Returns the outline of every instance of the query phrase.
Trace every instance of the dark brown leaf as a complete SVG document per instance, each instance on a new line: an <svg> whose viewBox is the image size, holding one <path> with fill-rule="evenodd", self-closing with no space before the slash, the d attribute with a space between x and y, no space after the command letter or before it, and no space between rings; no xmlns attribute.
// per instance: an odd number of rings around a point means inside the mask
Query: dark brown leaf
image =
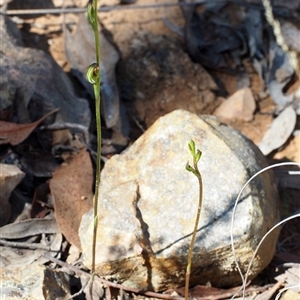
<svg viewBox="0 0 300 300"><path fill-rule="evenodd" d="M20 143L25 140L38 125L45 119L52 114L58 111L60 109L55 109L44 116L38 120L32 123L26 124L18 124L4 121L0 121L0 145L3 144L7 144L16 145Z"/></svg>
<svg viewBox="0 0 300 300"><path fill-rule="evenodd" d="M89 153L84 149L77 155L71 159L66 163L63 164L54 172L53 177L50 181L50 188L53 199L56 218L61 231L70 243L81 249L80 241L78 235L78 231L82 216L85 213L92 208L93 196L92 188L93 182L93 174L92 165Z"/></svg>
<svg viewBox="0 0 300 300"><path fill-rule="evenodd" d="M32 203L32 206L30 214L31 214L31 218L44 218L49 212L53 211L53 207L49 200L50 197L48 197L50 193L49 185L48 182L45 182L36 187Z"/></svg>

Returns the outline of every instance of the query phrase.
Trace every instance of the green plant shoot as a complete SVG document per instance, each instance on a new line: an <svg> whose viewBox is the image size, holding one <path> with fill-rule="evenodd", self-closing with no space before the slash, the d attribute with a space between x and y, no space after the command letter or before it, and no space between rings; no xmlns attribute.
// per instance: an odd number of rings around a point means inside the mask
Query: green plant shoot
<svg viewBox="0 0 300 300"><path fill-rule="evenodd" d="M97 152L96 169L95 192L93 207L94 209L93 239L92 250L92 273L95 273L96 242L97 231L98 215L98 200L100 180L101 154L101 122L100 99L100 45L98 24L97 5L97 0L93 0L92 2L88 4L87 10L87 14L88 20L91 26L94 33L96 54L96 63L91 64L88 69L86 76L86 78L93 86L95 98L96 123L97 137Z"/></svg>
<svg viewBox="0 0 300 300"><path fill-rule="evenodd" d="M192 139L188 144L189 150L193 158L193 167L187 162L186 166L186 170L193 173L197 178L198 179L199 189L199 200L196 218L190 246L188 255L187 264L186 274L185 291L185 300L189 299L188 298L189 288L190 275L191 273L192 257L195 240L196 235L201 213L203 194L203 190L202 177L197 165L201 157L202 153L199 149L196 150L195 143Z"/></svg>

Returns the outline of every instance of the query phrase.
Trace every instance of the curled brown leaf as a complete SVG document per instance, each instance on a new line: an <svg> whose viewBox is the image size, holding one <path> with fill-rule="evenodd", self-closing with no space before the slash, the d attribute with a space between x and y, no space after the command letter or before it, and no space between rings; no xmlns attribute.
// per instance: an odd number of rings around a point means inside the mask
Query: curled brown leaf
<svg viewBox="0 0 300 300"><path fill-rule="evenodd" d="M32 123L26 124L20 124L3 121L0 121L0 145L3 144L8 144L15 145L19 144L26 139L37 126L50 115L55 113L60 109L55 109L48 113L38 120Z"/></svg>

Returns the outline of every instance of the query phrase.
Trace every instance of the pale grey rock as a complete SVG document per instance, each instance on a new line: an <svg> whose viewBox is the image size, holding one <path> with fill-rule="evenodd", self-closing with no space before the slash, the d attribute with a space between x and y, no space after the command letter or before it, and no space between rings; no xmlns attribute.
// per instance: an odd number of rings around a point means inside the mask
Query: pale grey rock
<svg viewBox="0 0 300 300"><path fill-rule="evenodd" d="M11 193L16 187L18 185L25 175L17 166L5 164L0 164L0 203L1 207L0 212L0 227L1 227L7 223L10 217L11 213L11 209L9 201L9 198Z"/></svg>
<svg viewBox="0 0 300 300"><path fill-rule="evenodd" d="M240 284L240 277L235 266L230 244L230 223L235 200L244 183L255 173L266 165L265 158L255 145L235 130L220 123L213 117L196 115L182 110L177 110L159 119L123 154L113 156L106 164L101 175L97 245L96 272L103 276L111 276L123 284L140 289L159 291L184 285L187 255L197 210L199 190L195 176L185 170L186 163L192 159L187 144L192 138L203 153L199 165L203 177L204 191L203 207L194 252L191 284L203 284L210 282L215 286ZM264 234L279 220L277 191L273 183L272 172L260 176L247 187L237 208L234 233L237 255L241 264L242 270L246 270L252 254ZM93 212L91 211L83 217L79 232L83 251L84 265L91 268L92 252ZM249 279L254 277L268 265L274 254L278 232L274 232L262 246L251 269Z"/></svg>
<svg viewBox="0 0 300 300"><path fill-rule="evenodd" d="M251 121L253 118L256 105L254 97L253 97L251 89L246 87L237 91L227 99L214 111L214 115L218 117L221 121L235 121L233 120L240 121Z"/></svg>
<svg viewBox="0 0 300 300"><path fill-rule="evenodd" d="M37 300L50 300L54 299L61 300L66 300L71 298L69 277L66 273L54 270L45 266L36 264L31 265L18 268L0 268L1 277L0 294L5 300L13 300L17 299L20 300L24 299Z"/></svg>

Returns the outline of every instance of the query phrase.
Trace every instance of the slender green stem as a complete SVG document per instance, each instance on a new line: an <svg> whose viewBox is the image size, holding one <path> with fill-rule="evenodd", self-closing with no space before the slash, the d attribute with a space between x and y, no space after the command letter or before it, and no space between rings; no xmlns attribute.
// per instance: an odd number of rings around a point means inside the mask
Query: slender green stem
<svg viewBox="0 0 300 300"><path fill-rule="evenodd" d="M202 177L198 169L197 162L196 164L194 159L194 168L198 175L197 178L198 178L199 190L199 200L197 212L194 229L193 231L192 238L189 250L188 257L187 269L186 274L185 293L185 299L187 300L188 299L189 285L191 269L192 261L192 255L195 242L196 235L200 218L202 205L203 193L203 188Z"/></svg>
<svg viewBox="0 0 300 300"><path fill-rule="evenodd" d="M198 180L199 192L199 199L198 206L195 223L191 241L188 254L187 265L186 273L185 290L185 300L188 300L189 288L190 276L191 272L192 260L193 250L199 222L200 218L203 198L203 186L202 177L197 165L200 159L202 154L200 150L196 151L195 147L195 143L192 139L189 144L189 148L191 153L193 157L193 167L191 167L187 162L186 169L191 172L196 176Z"/></svg>
<svg viewBox="0 0 300 300"><path fill-rule="evenodd" d="M93 0L93 2L88 4L88 19L94 33L96 53L96 62L90 66L86 76L89 81L93 84L95 99L96 122L97 138L97 151L96 170L96 174L95 193L93 206L94 210L94 217L92 251L92 273L96 272L95 271L96 243L97 234L98 216L98 202L100 179L101 157L101 110L100 106L101 102L100 95L100 42L98 25L97 4L97 0Z"/></svg>
<svg viewBox="0 0 300 300"><path fill-rule="evenodd" d="M97 84L94 85L95 103L96 119L97 143L97 150L96 173L95 193L94 202L94 220L93 239L92 262L92 271L94 274L95 270L96 244L98 217L98 201L99 191L100 179L101 157L101 142L102 138L101 133L101 124L100 91L100 50L99 35L98 30L95 33L96 56L97 60L97 64L99 67L99 75L98 79ZM97 0L94 1L95 5L97 9Z"/></svg>

